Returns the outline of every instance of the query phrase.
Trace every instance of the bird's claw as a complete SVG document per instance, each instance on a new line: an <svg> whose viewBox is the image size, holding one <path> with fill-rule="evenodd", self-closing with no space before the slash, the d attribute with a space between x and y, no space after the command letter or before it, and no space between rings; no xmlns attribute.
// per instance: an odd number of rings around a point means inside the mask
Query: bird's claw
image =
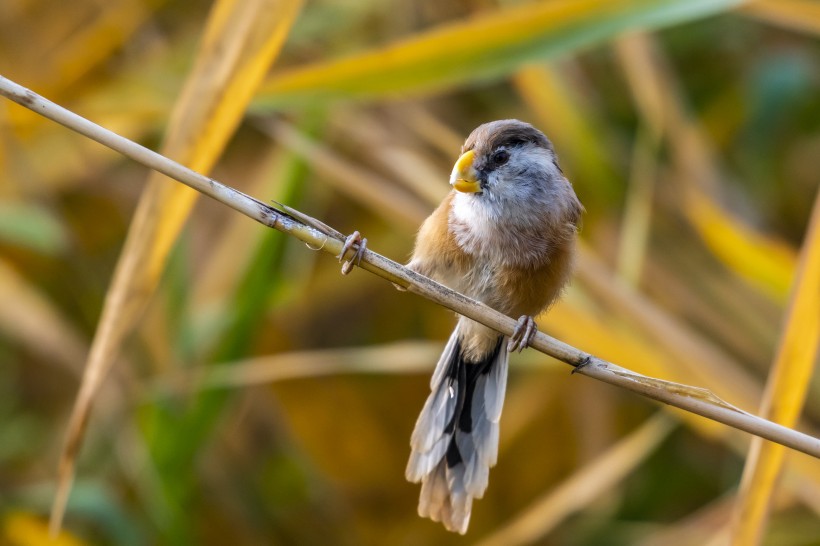
<svg viewBox="0 0 820 546"><path fill-rule="evenodd" d="M354 265L359 266L366 249L367 239L362 237L358 231L355 231L347 237L340 253L337 257L339 262L343 262L341 272L344 275L349 274ZM349 260L345 260L347 253L355 247L355 252Z"/></svg>
<svg viewBox="0 0 820 546"><path fill-rule="evenodd" d="M508 352L518 351L519 353L530 345L531 340L537 331L537 326L533 318L528 315L523 315L519 318L508 346Z"/></svg>

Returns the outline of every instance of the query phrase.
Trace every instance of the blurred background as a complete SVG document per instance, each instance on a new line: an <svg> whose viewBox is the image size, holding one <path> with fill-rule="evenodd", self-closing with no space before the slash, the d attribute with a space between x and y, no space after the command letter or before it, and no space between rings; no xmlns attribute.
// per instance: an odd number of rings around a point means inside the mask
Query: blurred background
<svg viewBox="0 0 820 546"><path fill-rule="evenodd" d="M409 257L416 228L448 190L447 177L465 136L481 122L513 117L532 122L552 139L564 170L586 207L578 272L564 300L538 321L542 331L643 374L708 388L730 403L756 413L777 347L799 253L820 181L820 7L810 0L688 1L323 0L264 2L149 0L6 0L0 3L0 74L152 149L158 149L263 201L284 202L345 232L362 231L371 249L402 263ZM195 199L140 165L2 99L0 111L0 544L46 544L48 514L56 490L58 461L90 348L102 346L111 370L94 396L60 544L628 544L655 545L723 544L750 437L569 372L571 368L532 350L513 356L498 459L485 498L475 502L469 534L462 538L415 514L419 487L404 481L409 435L429 390L429 375L455 320L452 313L360 270L342 278L335 260L206 198ZM764 544L820 545L820 464L806 456L788 453ZM812 378L800 428L816 436L820 426L820 382ZM120 257L131 258L131 275L120 272L128 298L112 303L112 279ZM160 210L132 220L149 190ZM96 333L108 294L107 319L120 334Z"/></svg>

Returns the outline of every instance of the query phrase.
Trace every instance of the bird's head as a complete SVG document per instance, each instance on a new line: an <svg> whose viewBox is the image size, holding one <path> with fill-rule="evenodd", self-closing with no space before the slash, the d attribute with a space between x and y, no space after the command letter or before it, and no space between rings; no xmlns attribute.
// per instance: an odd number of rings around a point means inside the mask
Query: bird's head
<svg viewBox="0 0 820 546"><path fill-rule="evenodd" d="M491 200L513 200L537 197L554 184L566 182L558 165L552 145L545 135L530 124L516 120L500 120L483 124L475 129L467 139L451 174L450 183L456 191Z"/></svg>

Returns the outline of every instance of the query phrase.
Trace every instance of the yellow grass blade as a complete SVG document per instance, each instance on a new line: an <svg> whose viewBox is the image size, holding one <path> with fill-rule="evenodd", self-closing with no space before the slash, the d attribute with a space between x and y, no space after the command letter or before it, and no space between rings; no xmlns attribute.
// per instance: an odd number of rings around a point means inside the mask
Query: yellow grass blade
<svg viewBox="0 0 820 546"><path fill-rule="evenodd" d="M330 99L346 97L367 98L404 95L447 88L460 83L472 82L510 73L525 63L597 43L628 29L639 27L660 27L716 13L737 5L738 0L658 0L558 0L549 2L534 2L482 14L466 20L445 25L389 45L346 58L313 64L284 72L273 77L262 90L258 104L267 108L277 108L287 104L309 104Z"/></svg>
<svg viewBox="0 0 820 546"><path fill-rule="evenodd" d="M196 63L173 113L163 153L205 173L212 167L241 119L247 105L279 50L301 6L301 0L280 1L274 0L221 0L215 6L209 18ZM108 292L81 386L70 420L59 468L58 487L52 511L52 530L59 530L74 472L74 464L93 400L125 337L134 327L157 283L171 248L198 194L187 187L169 181L153 173L143 194Z"/></svg>
<svg viewBox="0 0 820 546"><path fill-rule="evenodd" d="M820 192L818 192L802 248L798 270L776 358L769 375L761 408L760 415L791 428L797 422L803 407L820 345ZM749 546L760 544L765 532L770 502L786 453L782 447L754 438L744 470L738 502L735 513L732 542L736 546Z"/></svg>
<svg viewBox="0 0 820 546"><path fill-rule="evenodd" d="M794 269L795 258L793 250L787 244L759 232L753 230L721 208L704 193L690 188L683 201L685 214L710 249L720 260L753 286L777 300L783 300L788 291Z"/></svg>
<svg viewBox="0 0 820 546"><path fill-rule="evenodd" d="M0 535L0 543L9 546L83 546L87 543L66 532L62 532L55 536L50 536L46 522L39 517L22 511L5 514L2 523L2 531Z"/></svg>
<svg viewBox="0 0 820 546"><path fill-rule="evenodd" d="M815 35L820 34L820 4L811 0L759 0L745 4L739 11L753 18L792 30L800 31Z"/></svg>

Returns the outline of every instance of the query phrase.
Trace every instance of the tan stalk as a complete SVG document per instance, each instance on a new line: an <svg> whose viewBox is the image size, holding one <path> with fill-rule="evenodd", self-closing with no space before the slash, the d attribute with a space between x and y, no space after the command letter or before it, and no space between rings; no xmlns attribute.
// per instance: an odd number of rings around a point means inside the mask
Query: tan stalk
<svg viewBox="0 0 820 546"><path fill-rule="evenodd" d="M289 214L196 172L172 160L103 128L43 98L31 91L0 76L0 94L112 149L146 166L173 178L263 224L293 236L317 249L336 255L341 252L344 242L337 232L321 223L291 209ZM820 439L749 414L720 399L708 390L641 375L587 353L538 331L530 346L570 365L579 373L762 437L820 459ZM369 250L364 253L360 267L406 289L507 335L512 335L516 325L516 320L418 274L379 254Z"/></svg>

